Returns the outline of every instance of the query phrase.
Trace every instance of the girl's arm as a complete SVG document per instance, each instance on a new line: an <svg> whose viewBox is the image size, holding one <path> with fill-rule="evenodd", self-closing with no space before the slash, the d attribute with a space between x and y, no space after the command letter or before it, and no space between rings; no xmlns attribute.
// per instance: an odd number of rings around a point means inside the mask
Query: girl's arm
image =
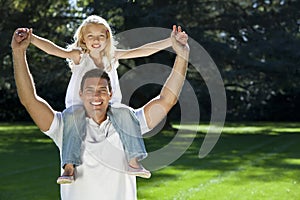
<svg viewBox="0 0 300 200"><path fill-rule="evenodd" d="M124 50L118 49L115 51L115 55L116 59L127 59L141 57L145 57L153 54L159 51L169 47L172 45L171 40L171 38L167 38L167 39L162 40L146 44L137 48L130 49L128 50Z"/></svg>
<svg viewBox="0 0 300 200"><path fill-rule="evenodd" d="M48 54L63 58L68 58L72 60L76 64L78 64L80 60L80 50L73 49L71 50L64 48L61 47L55 44L49 40L36 35L32 33L32 28L31 30L30 28L29 33L31 36L31 43L35 46Z"/></svg>

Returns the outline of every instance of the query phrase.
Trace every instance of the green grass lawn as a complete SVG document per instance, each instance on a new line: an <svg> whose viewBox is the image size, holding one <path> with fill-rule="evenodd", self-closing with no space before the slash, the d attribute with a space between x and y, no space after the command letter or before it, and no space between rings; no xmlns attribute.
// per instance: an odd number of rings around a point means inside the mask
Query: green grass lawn
<svg viewBox="0 0 300 200"><path fill-rule="evenodd" d="M300 199L300 123L227 123L216 146L207 156L201 159L198 158L199 150L208 127L207 125L193 126L186 125L181 127L186 130L200 130L189 149L177 160L169 166L153 172L150 180L138 178L138 194L139 200L159 200L163 199L182 200L271 200ZM56 179L59 174L59 155L55 145L32 124L7 124L1 123L0 128L0 200L50 200L59 199L59 187L56 183ZM165 131L161 134L145 140L148 151L159 149L171 140L176 131Z"/></svg>

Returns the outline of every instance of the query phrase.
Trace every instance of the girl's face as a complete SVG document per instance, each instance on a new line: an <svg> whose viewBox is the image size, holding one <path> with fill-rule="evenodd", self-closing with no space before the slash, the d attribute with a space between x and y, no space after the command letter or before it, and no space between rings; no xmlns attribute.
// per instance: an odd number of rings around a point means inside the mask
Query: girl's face
<svg viewBox="0 0 300 200"><path fill-rule="evenodd" d="M92 23L86 25L83 31L83 44L84 42L87 48L90 52L100 52L105 49L106 46L108 41L107 35L107 30L105 26L100 24L92 24Z"/></svg>

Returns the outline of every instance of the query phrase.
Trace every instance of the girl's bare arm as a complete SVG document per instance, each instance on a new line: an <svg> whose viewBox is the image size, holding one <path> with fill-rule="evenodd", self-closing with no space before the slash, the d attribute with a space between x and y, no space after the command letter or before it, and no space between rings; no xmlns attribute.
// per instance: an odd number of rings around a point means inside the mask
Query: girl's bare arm
<svg viewBox="0 0 300 200"><path fill-rule="evenodd" d="M29 33L31 36L31 43L38 48L50 55L53 55L62 58L68 58L72 60L77 64L79 63L80 57L80 51L78 50L73 49L71 50L64 48L61 47L57 45L51 41L42 37L36 35L32 33L32 28L31 30L30 28Z"/></svg>
<svg viewBox="0 0 300 200"><path fill-rule="evenodd" d="M171 39L169 38L166 39L157 41L156 42L148 43L137 48L130 49L126 50L117 49L115 53L115 57L118 59L127 59L140 57L144 57L149 56L157 52L167 48L171 46Z"/></svg>

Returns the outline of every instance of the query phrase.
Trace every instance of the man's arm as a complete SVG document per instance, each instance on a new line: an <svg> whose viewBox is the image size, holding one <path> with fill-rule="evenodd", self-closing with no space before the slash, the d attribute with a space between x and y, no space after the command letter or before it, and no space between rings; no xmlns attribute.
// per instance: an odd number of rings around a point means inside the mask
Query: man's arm
<svg viewBox="0 0 300 200"><path fill-rule="evenodd" d="M52 108L41 98L37 96L34 84L33 79L30 73L26 57L26 50L30 42L30 35L24 39L19 33L18 35L18 29L13 35L11 43L13 58L14 72L15 80L17 88L19 98L22 104L26 109L37 126L43 131L47 131L50 127L54 117L54 112Z"/></svg>
<svg viewBox="0 0 300 200"><path fill-rule="evenodd" d="M57 45L51 41L47 39L34 34L33 35L32 29L26 29L27 33L27 34L31 36L31 40L30 40L33 45L50 55L53 55L62 58L68 58L72 60L77 64L79 63L80 59L80 54L81 54L80 50L76 49L68 49L61 47Z"/></svg>
<svg viewBox="0 0 300 200"><path fill-rule="evenodd" d="M187 43L188 35L181 31L181 29L177 30L173 28L173 31L171 37L172 42L172 46L176 53L177 54L172 71L165 83L161 91L159 97L155 98L145 105L144 110L145 115L148 128L152 129L159 124L161 120L165 117L172 107L176 104L180 94L183 85L185 80L187 70L189 53L189 48Z"/></svg>

